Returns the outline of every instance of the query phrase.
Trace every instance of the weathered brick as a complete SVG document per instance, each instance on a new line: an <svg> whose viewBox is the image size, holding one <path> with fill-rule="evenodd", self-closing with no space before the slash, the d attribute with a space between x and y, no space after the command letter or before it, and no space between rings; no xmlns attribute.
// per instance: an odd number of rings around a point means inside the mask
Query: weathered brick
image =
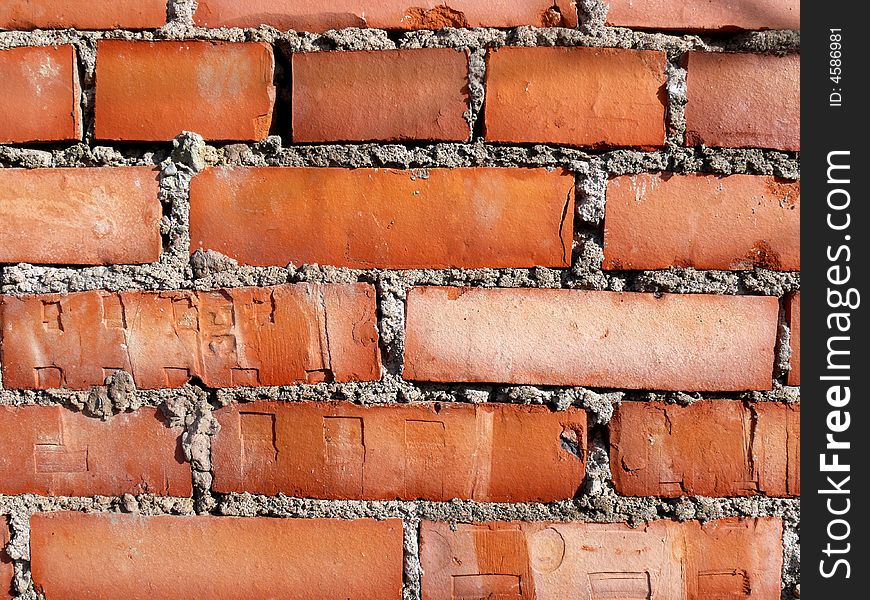
<svg viewBox="0 0 870 600"><path fill-rule="evenodd" d="M24 389L83 388L102 384L108 375L121 369L131 374L139 388L181 387L194 375L211 387L283 385L305 382L371 380L380 378L374 289L368 284L329 285L303 284L263 288L241 288L201 292L181 291L152 293L138 292L113 293L97 291L71 294L0 298L3 332L2 357L4 387Z"/></svg>
<svg viewBox="0 0 870 600"><path fill-rule="evenodd" d="M194 18L198 25L209 27L255 27L266 24L281 30L294 30L319 32L350 27L368 27L395 30L482 27L494 27L505 28L526 25L541 27L577 27L576 1L570 0L515 0L508 2L482 2L475 0L415 0L410 8L408 0L333 0L326 4L320 0L248 0L242 3L235 0L200 0Z"/></svg>
<svg viewBox="0 0 870 600"><path fill-rule="evenodd" d="M422 599L427 600L486 598L557 600L568 598L587 600L635 598L666 598L670 600L697 600L717 598L740 598L756 600L776 600L781 596L782 520L774 518L743 519L729 518L706 523L657 521L635 528L622 524L497 522L479 524L421 523Z"/></svg>
<svg viewBox="0 0 870 600"><path fill-rule="evenodd" d="M800 271L800 182L788 182L771 177L740 175L721 177L705 175L640 174L613 178L607 188L603 268L608 269L666 269L672 267L690 267L700 269L744 270L758 267L781 271Z"/></svg>
<svg viewBox="0 0 870 600"><path fill-rule="evenodd" d="M645 0L641 2L634 0L605 0L608 9L606 21L608 25L641 29L694 31L726 31L780 29L800 29L800 0Z"/></svg>
<svg viewBox="0 0 870 600"><path fill-rule="evenodd" d="M190 496L192 492L191 472L179 450L182 428L170 428L160 412L152 408L142 408L133 413L121 413L106 421L90 418L58 406L32 406L16 407L2 406L0 410L0 494L32 494L77 496L139 494Z"/></svg>
<svg viewBox="0 0 870 600"><path fill-rule="evenodd" d="M404 378L412 380L452 382L497 382L518 384L571 385L638 389L724 391L771 389L779 303L774 297L651 294L542 289L480 289L437 287L419 287L408 292Z"/></svg>
<svg viewBox="0 0 870 600"><path fill-rule="evenodd" d="M392 269L569 266L571 258L574 178L569 174L536 169L430 169L424 178L412 171L372 169L252 168L209 169L194 178L191 185L191 249L212 249L248 265L325 264L354 268L387 268Z"/></svg>
<svg viewBox="0 0 870 600"><path fill-rule="evenodd" d="M400 520L277 519L200 516L145 516L121 514L36 513L31 519L31 566L35 587L49 598L124 598L130 600L189 597L210 600L240 598L277 598L346 599L402 598L403 528ZM99 568L95 568L94 557L101 557Z"/></svg>
<svg viewBox="0 0 870 600"><path fill-rule="evenodd" d="M0 169L0 263L71 264L86 264L90 265L153 262L159 259L162 247L160 231L162 208L158 198L159 187L156 169L149 167L121 167L117 168Z"/></svg>
<svg viewBox="0 0 870 600"><path fill-rule="evenodd" d="M264 43L214 43L202 41L140 41L104 40L97 43L95 110L95 138L104 140L164 141L172 139L183 131L194 131L209 140L261 140L269 133L276 90L273 85L273 57L271 47Z"/></svg>
<svg viewBox="0 0 870 600"><path fill-rule="evenodd" d="M435 140L440 141L466 141L470 135L470 129L464 113L468 110L468 52L444 48L375 51L295 53L292 57L293 84L292 103L292 138L294 142Z"/></svg>
<svg viewBox="0 0 870 600"><path fill-rule="evenodd" d="M0 516L0 598L7 598L11 600L13 597L12 588L14 576L14 566L11 559L6 551L6 547L10 540L8 521L5 516Z"/></svg>
<svg viewBox="0 0 870 600"><path fill-rule="evenodd" d="M0 29L20 30L73 28L83 30L94 29L98 30L115 29L139 29L158 28L166 23L167 13L167 0L116 0L95 2L91 0L4 0L0 5Z"/></svg>
<svg viewBox="0 0 870 600"><path fill-rule="evenodd" d="M800 406L774 403L746 403L729 400L698 401L687 407L655 402L625 402L618 408L611 423L611 469L616 490L622 495L672 497L695 495L716 497L747 496L761 494L772 496L798 496L800 492Z"/></svg>
<svg viewBox="0 0 870 600"><path fill-rule="evenodd" d="M586 412L577 408L555 413L542 406L492 405L415 405L363 407L348 403L259 403L227 406L215 412L222 429L213 439L214 489L221 492L247 492L272 495L283 493L291 496L336 499L389 500L396 499L446 501L454 498L504 502L552 501L573 498L582 486L585 470Z"/></svg>
<svg viewBox="0 0 870 600"><path fill-rule="evenodd" d="M800 56L794 54L781 57L769 55L689 52L687 63L686 143L690 146L702 144L717 147L757 147L787 150L800 150Z"/></svg>
<svg viewBox="0 0 870 600"><path fill-rule="evenodd" d="M789 372L787 376L787 384L796 386L800 384L800 291L789 296L786 300L786 315L787 321L790 331L790 345L791 353L789 361Z"/></svg>
<svg viewBox="0 0 870 600"><path fill-rule="evenodd" d="M665 56L663 52L577 47L506 47L488 52L485 109L485 136L488 141L518 143L545 143L595 147L632 146L657 148L665 143Z"/></svg>
<svg viewBox="0 0 870 600"><path fill-rule="evenodd" d="M3 83L3 93L0 97L0 143L17 143L79 140L82 134L82 119L80 103L81 92L75 52L72 46L52 47L23 47L0 50L0 79Z"/></svg>

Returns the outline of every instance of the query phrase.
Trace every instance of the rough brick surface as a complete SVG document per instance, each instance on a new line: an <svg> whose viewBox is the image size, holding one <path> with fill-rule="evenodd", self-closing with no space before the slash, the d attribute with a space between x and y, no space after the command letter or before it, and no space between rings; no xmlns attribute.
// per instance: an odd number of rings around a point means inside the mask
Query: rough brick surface
<svg viewBox="0 0 870 600"><path fill-rule="evenodd" d="M0 50L0 78L4 90L0 98L0 143L17 143L79 140L82 134L80 98L81 94L75 52L72 46L52 47L23 47Z"/></svg>
<svg viewBox="0 0 870 600"><path fill-rule="evenodd" d="M770 390L778 317L778 299L771 297L693 295L663 295L563 290L420 287L408 293L404 378L413 380L487 382L674 390Z"/></svg>
<svg viewBox="0 0 870 600"><path fill-rule="evenodd" d="M84 29L141 29L161 27L167 20L167 0L104 0L100 1L88 0L3 0L0 4L0 29L26 30L39 29L63 29L67 28Z"/></svg>
<svg viewBox="0 0 870 600"><path fill-rule="evenodd" d="M120 369L131 374L139 388L180 387L195 375L210 387L285 385L303 382L370 380L380 378L374 289L366 284L330 285L302 284L263 288L240 288L205 292L113 293L96 291L72 294L1 298L3 334L2 357L4 387L30 389L83 388L102 384L107 376Z"/></svg>
<svg viewBox="0 0 870 600"><path fill-rule="evenodd" d="M414 171L369 169L239 168L208 170L194 178L191 189L191 249L213 249L242 263L255 265L324 264L355 268L388 268L392 269L569 266L571 258L574 178L569 174L538 169L430 169L425 177Z"/></svg>
<svg viewBox="0 0 870 600"><path fill-rule="evenodd" d="M491 405L474 406L450 404L361 407L348 403L260 403L228 406L216 412L222 430L214 437L212 454L217 492L245 492L334 499L411 500L420 499L444 501L454 498L504 502L552 501L573 498L581 488L585 472L586 416L582 409L554 412L542 406Z"/></svg>
<svg viewBox="0 0 870 600"><path fill-rule="evenodd" d="M433 140L438 141L466 141L471 133L464 114L468 109L468 56L466 52L445 48L377 51L298 53L292 55L293 84L292 101L292 138L294 142Z"/></svg>
<svg viewBox="0 0 870 600"><path fill-rule="evenodd" d="M249 0L245 2L234 0L199 0L195 19L198 25L209 27L257 27L263 23L281 30L289 29L319 32L350 27L369 27L393 30L426 29L440 29L446 27L498 27L503 28L527 25L542 27L577 27L576 3L569 0L497 0L490 2L475 0L415 0L411 2L404 0L333 0L328 3L318 0Z"/></svg>
<svg viewBox="0 0 870 600"><path fill-rule="evenodd" d="M780 596L782 522L778 519L731 519L714 520L707 524L656 521L637 528L622 524L561 523L512 523L458 524L423 522L421 528L422 600L454 600L458 598L502 598L514 600L561 600L568 597L586 600L637 598L666 598L670 600L696 600L718 598L742 598L756 600L777 600Z"/></svg>
<svg viewBox="0 0 870 600"><path fill-rule="evenodd" d="M519 143L530 142L599 147L625 146L656 147L663 145L665 134L665 56L664 52L576 47L506 47L488 52L485 109L485 137L488 141Z"/></svg>
<svg viewBox="0 0 870 600"><path fill-rule="evenodd" d="M643 29L698 31L724 31L778 29L800 29L800 0L606 0L607 9L607 25Z"/></svg>
<svg viewBox="0 0 870 600"><path fill-rule="evenodd" d="M791 353L789 363L789 372L787 378L788 385L800 385L800 291L789 296L786 300L786 316L788 325L790 329L790 343Z"/></svg>
<svg viewBox="0 0 870 600"><path fill-rule="evenodd" d="M5 549L10 540L8 522L7 517L3 516L0 519L0 598L13 598L12 590L12 586L14 575L14 566Z"/></svg>
<svg viewBox="0 0 870 600"><path fill-rule="evenodd" d="M95 137L102 140L169 141L184 130L198 133L208 140L262 140L269 132L275 95L273 83L273 57L271 47L263 43L215 43L200 41L160 41L156 42L104 40L97 43L95 118Z"/></svg>
<svg viewBox="0 0 870 600"><path fill-rule="evenodd" d="M640 174L613 178L607 188L603 267L607 269L648 270L687 267L703 269L742 270L757 267L781 271L800 271L800 183L783 181L772 177L740 175L721 177L702 175Z"/></svg>
<svg viewBox="0 0 870 600"><path fill-rule="evenodd" d="M131 600L186 597L219 600L239 598L241 585L245 598L309 598L313 600L402 598L403 531L401 521L248 518L167 516L145 517L136 515L53 513L34 515L31 520L31 558L34 584L49 598L125 598ZM102 557L99 568L94 568L94 556Z"/></svg>
<svg viewBox="0 0 870 600"><path fill-rule="evenodd" d="M772 403L750 404L729 400L698 401L687 407L661 403L625 402L617 410L611 424L611 470L617 492L623 495L673 497L688 495L723 497L763 494L773 496L798 496L800 492L799 456L800 434L800 406Z"/></svg>
<svg viewBox="0 0 870 600"><path fill-rule="evenodd" d="M12 407L2 406L0 413L0 494L32 494L77 496L139 494L190 496L192 492L191 472L180 449L181 428L170 428L159 411L152 408L142 408L133 413L122 413L106 421L90 418L58 406L47 407L39 406Z"/></svg>
<svg viewBox="0 0 870 600"><path fill-rule="evenodd" d="M689 52L687 63L686 144L692 146L700 144L717 147L757 147L787 150L800 150L800 56L794 54L781 57L767 55Z"/></svg>
<svg viewBox="0 0 870 600"><path fill-rule="evenodd" d="M75 264L91 264L148 263L159 259L162 247L160 231L162 208L158 199L159 188L157 171L151 167L122 168L0 169L0 257L0 263Z"/></svg>

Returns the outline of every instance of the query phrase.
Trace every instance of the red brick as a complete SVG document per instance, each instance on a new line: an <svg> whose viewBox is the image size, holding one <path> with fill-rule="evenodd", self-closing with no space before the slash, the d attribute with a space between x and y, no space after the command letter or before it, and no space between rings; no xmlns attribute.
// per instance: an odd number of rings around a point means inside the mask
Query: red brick
<svg viewBox="0 0 870 600"><path fill-rule="evenodd" d="M10 540L8 522L6 516L0 517L0 598L6 598L11 599L15 597L13 594L14 566L11 559L5 549Z"/></svg>
<svg viewBox="0 0 870 600"><path fill-rule="evenodd" d="M800 385L800 291L789 296L786 300L786 315L787 321L790 331L790 340L791 354L789 362L789 372L787 378L787 384L796 386Z"/></svg>
<svg viewBox="0 0 870 600"><path fill-rule="evenodd" d="M192 492L191 472L179 450L181 428L170 428L160 412L152 408L142 408L133 413L122 413L105 422L58 407L33 406L14 407L0 406L0 494L31 494L71 496L150 494L177 496L190 496Z"/></svg>
<svg viewBox="0 0 870 600"><path fill-rule="evenodd" d="M4 92L0 98L0 143L17 143L79 140L82 134L82 119L80 103L81 92L75 52L72 46L53 47L25 47L0 50L0 79L3 83Z"/></svg>
<svg viewBox="0 0 870 600"><path fill-rule="evenodd" d="M577 27L576 2L569 0L514 0L509 2L483 3L476 0L416 0L410 3L406 0L332 0L328 5L319 0L248 0L242 3L235 0L200 0L194 18L198 25L208 27L255 27L266 24L281 30L294 30L319 32L350 27L368 27L394 30L481 27L509 28L521 25Z"/></svg>
<svg viewBox="0 0 870 600"><path fill-rule="evenodd" d="M437 287L419 287L408 293L404 378L409 380L483 382L549 385L572 385L637 389L724 391L771 389L779 303L774 297L651 294L542 289L480 289Z"/></svg>
<svg viewBox="0 0 870 600"><path fill-rule="evenodd" d="M608 269L666 269L672 267L690 267L700 269L745 270L757 267L781 271L800 271L800 183L783 181L773 177L738 175L723 177L703 175L642 174L613 178L607 188L603 268Z"/></svg>
<svg viewBox="0 0 870 600"><path fill-rule="evenodd" d="M729 400L699 401L687 407L654 402L625 402L618 408L611 423L611 469L616 490L622 495L672 497L695 495L716 497L747 496L761 494L772 496L798 496L800 492L799 456L800 442L800 406L774 403L752 404Z"/></svg>
<svg viewBox="0 0 870 600"><path fill-rule="evenodd" d="M259 403L227 406L215 412L222 429L213 439L212 454L216 491L338 499L388 500L396 499L446 501L454 498L504 502L554 501L574 497L582 486L585 471L586 413L578 408L556 413L543 406L492 405L414 405L363 407L347 403Z"/></svg>
<svg viewBox="0 0 870 600"><path fill-rule="evenodd" d="M421 523L422 600L454 600L458 598L498 598L520 600L659 598L671 600L706 600L714 598L742 598L754 600L779 600L781 588L782 549L782 521L774 518L745 519L729 518L706 523L657 521L635 528L622 524L497 522L480 524Z"/></svg>
<svg viewBox="0 0 870 600"><path fill-rule="evenodd" d="M167 0L116 0L95 2L91 0L4 0L0 6L0 29L20 30L73 28L82 30L133 29L143 29L158 28L166 24L167 12Z"/></svg>
<svg viewBox="0 0 870 600"><path fill-rule="evenodd" d="M145 516L117 514L41 513L31 518L31 566L35 587L49 598L124 598L130 600L191 597L206 600L228 600L238 598L273 598L348 599L401 598L403 567L403 529L401 521L246 518L202 516ZM99 569L93 564L96 556L101 557Z"/></svg>
<svg viewBox="0 0 870 600"><path fill-rule="evenodd" d="M292 137L294 142L431 140L440 141L467 141L471 130L464 116L468 108L468 52L443 48L376 51L295 53L292 57L293 83L292 106Z"/></svg>
<svg viewBox="0 0 870 600"><path fill-rule="evenodd" d="M272 81L274 62L271 47L264 43L215 43L200 41L138 41L104 40L97 43L95 111L95 137L102 140L162 141L172 139L183 131L194 131L209 140L260 140L268 136L276 92Z"/></svg>
<svg viewBox="0 0 870 600"><path fill-rule="evenodd" d="M96 291L63 295L1 297L3 332L2 358L4 386L21 389L85 388L103 384L106 376L122 368L133 376L137 387L149 389L180 387L195 375L210 387L285 385L306 382L372 380L380 377L374 289L366 284L330 285L302 284L263 288L241 288L201 292L179 291L154 293L134 292L113 293Z"/></svg>
<svg viewBox="0 0 870 600"><path fill-rule="evenodd" d="M430 169L425 176L409 171L370 169L254 168L210 169L194 178L191 187L191 227L192 249L213 249L244 263L253 265L326 264L354 268L385 268L392 269L569 266L571 258L574 178L570 174L539 169Z"/></svg>
<svg viewBox="0 0 870 600"><path fill-rule="evenodd" d="M73 264L89 265L154 262L159 259L162 247L160 228L162 208L158 198L159 186L156 171L150 167L123 167L119 168L55 169L0 169L0 220L4 225L0 230L0 263Z"/></svg>
<svg viewBox="0 0 870 600"><path fill-rule="evenodd" d="M753 147L800 150L800 58L797 54L780 57L767 55L689 52L687 64L686 144L692 146L701 144L716 147Z"/></svg>
<svg viewBox="0 0 870 600"><path fill-rule="evenodd" d="M506 47L488 52L485 109L485 136L488 141L518 143L548 143L575 146L607 147L620 146L659 147L665 143L665 54L661 52L577 47Z"/></svg>
<svg viewBox="0 0 870 600"><path fill-rule="evenodd" d="M641 2L634 0L604 0L608 8L606 24L639 29L699 31L726 31L780 29L800 29L800 0L645 0Z"/></svg>

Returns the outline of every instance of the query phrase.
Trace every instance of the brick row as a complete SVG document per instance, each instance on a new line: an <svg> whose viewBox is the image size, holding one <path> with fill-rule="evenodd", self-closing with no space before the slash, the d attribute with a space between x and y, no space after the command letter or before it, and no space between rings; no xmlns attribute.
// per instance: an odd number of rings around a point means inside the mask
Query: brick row
<svg viewBox="0 0 870 600"><path fill-rule="evenodd" d="M253 598L370 599L402 598L403 574L403 528L401 520L358 520L239 518L203 516L144 516L120 514L59 513L35 514L31 519L31 567L35 588L49 598L126 598L130 600L189 597L207 599ZM94 568L94 556L102 557L100 568Z"/></svg>
<svg viewBox="0 0 870 600"><path fill-rule="evenodd" d="M0 519L0 598L7 598L11 600L13 598L12 589L14 577L14 566L11 559L6 551L6 547L10 540L8 519L3 515Z"/></svg>
<svg viewBox="0 0 870 600"><path fill-rule="evenodd" d="M647 0L640 2L633 0L604 0L607 10L606 21L608 25L639 29L728 32L742 30L789 29L800 29L800 0Z"/></svg>
<svg viewBox="0 0 870 600"><path fill-rule="evenodd" d="M655 521L636 528L623 524L495 522L478 524L421 523L422 599L427 600L454 600L458 598L507 598L521 600L657 598L673 600L694 600L718 598L741 598L757 600L775 600L781 597L782 521L776 518L739 519L730 517L705 523Z"/></svg>
<svg viewBox="0 0 870 600"><path fill-rule="evenodd" d="M380 378L374 289L366 284L332 285L301 284L264 288L243 288L202 292L88 292L71 294L0 298L3 337L2 352L3 381L5 387L23 389L83 389L103 384L107 376L121 369L131 374L137 387L149 389L180 387L196 376L209 387L283 385L305 382L372 380Z"/></svg>
<svg viewBox="0 0 870 600"><path fill-rule="evenodd" d="M167 15L167 0L116 0L97 2L90 0L4 0L0 5L0 29L21 30L44 29L64 29L68 28L81 29L147 29L160 27L166 23Z"/></svg>

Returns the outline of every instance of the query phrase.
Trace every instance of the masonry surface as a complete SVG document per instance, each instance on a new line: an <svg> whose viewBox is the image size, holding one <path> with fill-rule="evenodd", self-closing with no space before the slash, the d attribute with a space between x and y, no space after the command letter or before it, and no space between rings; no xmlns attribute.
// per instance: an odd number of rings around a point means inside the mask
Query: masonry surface
<svg viewBox="0 0 870 600"><path fill-rule="evenodd" d="M0 7L0 403L0 598L366 598L414 600L626 598L791 600L800 597L800 274L799 3L793 0L629 0L382 1L5 0Z"/></svg>

